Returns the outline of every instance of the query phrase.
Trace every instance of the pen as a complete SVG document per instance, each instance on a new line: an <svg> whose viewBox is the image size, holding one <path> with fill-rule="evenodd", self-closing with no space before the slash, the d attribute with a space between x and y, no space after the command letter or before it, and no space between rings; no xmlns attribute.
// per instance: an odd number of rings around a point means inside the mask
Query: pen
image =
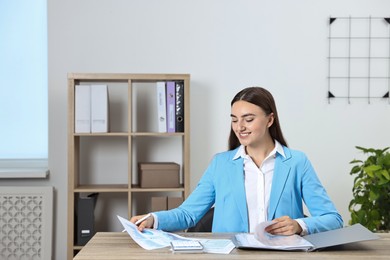
<svg viewBox="0 0 390 260"><path fill-rule="evenodd" d="M135 222L135 225L138 225L151 216L150 212L149 214L146 215L140 219Z"/></svg>
<svg viewBox="0 0 390 260"><path fill-rule="evenodd" d="M140 219L135 222L135 225L139 225L141 223L149 217L152 215L150 213L146 215ZM125 229L121 232L125 232L127 230Z"/></svg>

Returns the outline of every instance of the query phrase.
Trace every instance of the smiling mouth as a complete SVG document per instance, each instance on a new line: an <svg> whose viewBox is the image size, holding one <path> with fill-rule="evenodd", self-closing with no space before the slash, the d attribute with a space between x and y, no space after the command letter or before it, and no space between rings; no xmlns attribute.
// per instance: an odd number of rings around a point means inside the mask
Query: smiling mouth
<svg viewBox="0 0 390 260"><path fill-rule="evenodd" d="M240 133L238 134L242 137L245 137L249 135L251 133L246 133L248 132L244 133Z"/></svg>

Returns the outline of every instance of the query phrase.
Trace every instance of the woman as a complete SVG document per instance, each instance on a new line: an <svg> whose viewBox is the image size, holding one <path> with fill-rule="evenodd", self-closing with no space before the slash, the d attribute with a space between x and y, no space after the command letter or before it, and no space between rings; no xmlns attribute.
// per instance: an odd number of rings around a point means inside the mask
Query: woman
<svg viewBox="0 0 390 260"><path fill-rule="evenodd" d="M231 130L229 140L229 150L215 155L192 194L177 208L166 211L155 212L139 225L139 230L152 227L168 231L183 230L195 225L211 207L215 205L212 232L254 232L257 225L262 222L272 220L274 223L266 228L267 232L277 235L310 234L343 227L343 221L319 180L310 162L304 153L288 148L282 133L274 100L270 92L260 87L251 87L242 90L231 100ZM312 216L305 217L303 210L303 200ZM133 216L130 221L134 223L144 216Z"/></svg>

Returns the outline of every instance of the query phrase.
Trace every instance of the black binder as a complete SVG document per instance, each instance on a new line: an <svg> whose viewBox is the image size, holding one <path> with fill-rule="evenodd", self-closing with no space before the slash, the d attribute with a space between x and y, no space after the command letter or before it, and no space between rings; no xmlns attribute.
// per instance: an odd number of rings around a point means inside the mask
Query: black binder
<svg viewBox="0 0 390 260"><path fill-rule="evenodd" d="M76 219L75 219L77 223L76 242L77 245L85 245L92 237L95 233L94 222L95 222L94 211L98 195L98 193L94 193L84 197L77 197Z"/></svg>
<svg viewBox="0 0 390 260"><path fill-rule="evenodd" d="M184 81L177 81L175 82L176 106L176 132L184 132Z"/></svg>

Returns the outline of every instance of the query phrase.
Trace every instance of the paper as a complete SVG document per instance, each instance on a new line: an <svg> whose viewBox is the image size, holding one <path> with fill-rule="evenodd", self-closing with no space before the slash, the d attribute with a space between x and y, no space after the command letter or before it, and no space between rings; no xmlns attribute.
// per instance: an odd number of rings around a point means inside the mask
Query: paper
<svg viewBox="0 0 390 260"><path fill-rule="evenodd" d="M310 250L314 246L309 242L298 235L282 236L269 234L269 233L265 231L265 228L273 223L272 221L268 221L259 224L256 228L254 234L242 233L235 235L236 242L236 246L239 248L243 247L246 248L272 249L275 250Z"/></svg>
<svg viewBox="0 0 390 260"><path fill-rule="evenodd" d="M259 224L255 230L255 237L259 242L268 247L272 247L274 249L284 250L285 249L291 250L298 249L309 249L314 247L312 244L298 235L283 236L281 235L273 235L265 231L266 227L274 223L272 221L268 221Z"/></svg>
<svg viewBox="0 0 390 260"><path fill-rule="evenodd" d="M200 240L204 248L203 252L208 253L227 254L229 254L235 247L234 243L229 239L202 239Z"/></svg>
<svg viewBox="0 0 390 260"><path fill-rule="evenodd" d="M121 217L117 216L123 226L127 232L135 242L143 248L147 250L151 250L170 246L170 242L174 240L183 240L181 241L195 240L200 241L204 248L204 252L208 253L229 254L235 247L231 240L227 239L209 239L189 238L181 236L171 233L153 229L144 229L143 233L138 230L137 226L128 220Z"/></svg>

